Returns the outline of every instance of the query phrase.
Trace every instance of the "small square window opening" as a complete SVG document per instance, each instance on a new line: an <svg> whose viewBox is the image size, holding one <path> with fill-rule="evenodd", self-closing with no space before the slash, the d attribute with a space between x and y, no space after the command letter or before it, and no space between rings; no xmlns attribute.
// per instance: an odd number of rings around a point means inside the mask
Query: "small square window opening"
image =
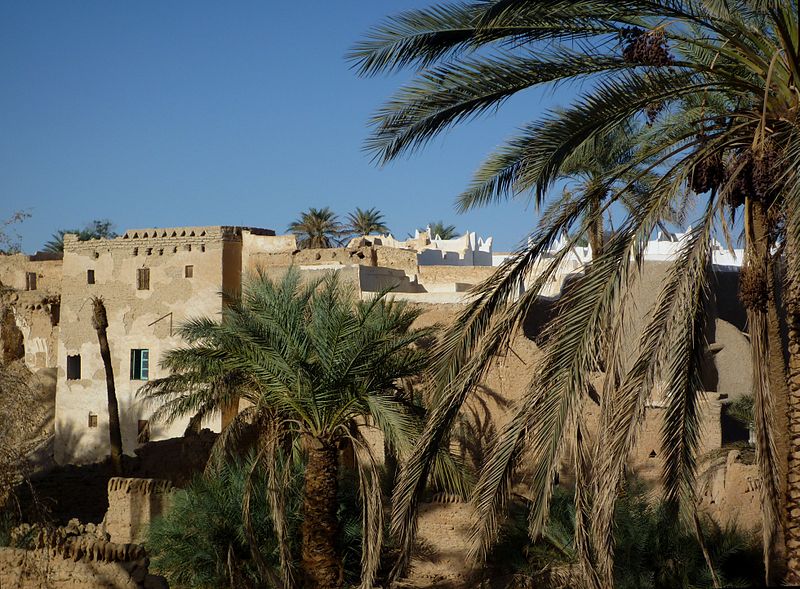
<svg viewBox="0 0 800 589"><path fill-rule="evenodd" d="M185 268L185 278L193 278L193 265L186 265Z"/></svg>

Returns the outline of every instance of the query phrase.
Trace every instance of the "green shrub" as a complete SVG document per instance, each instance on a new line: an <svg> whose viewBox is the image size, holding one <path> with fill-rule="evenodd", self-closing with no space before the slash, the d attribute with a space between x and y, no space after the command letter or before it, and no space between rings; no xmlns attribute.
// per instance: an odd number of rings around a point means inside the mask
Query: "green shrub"
<svg viewBox="0 0 800 589"><path fill-rule="evenodd" d="M693 532L678 527L676 516L663 503L651 501L644 487L634 482L629 485L626 492L618 501L615 516L615 589L659 589L712 587L713 583L699 544ZM572 494L559 488L554 494L546 532L542 538L533 543L527 539L527 509L521 501L511 508L511 515L488 562L496 563L488 573L493 576L514 574L537 578L542 586L546 586L547 572L562 565L575 564L574 530L575 512ZM724 587L741 587L758 586L764 581L760 537L731 526L724 527L707 517L701 517L701 526L704 538L717 574Z"/></svg>
<svg viewBox="0 0 800 589"><path fill-rule="evenodd" d="M146 545L154 571L165 576L173 588L209 588L251 586L258 584L259 576L247 539L242 514L242 503L250 461L243 461L224 465L212 476L197 476L187 489L176 492L172 506L166 514L151 524ZM266 481L258 473L255 477L251 514L254 533L261 553L268 566L276 568L278 564L277 548L266 496Z"/></svg>
<svg viewBox="0 0 800 589"><path fill-rule="evenodd" d="M253 559L242 516L242 502L247 478L253 458L227 464L212 476L197 476L186 490L177 491L170 510L151 524L146 545L150 557L153 572L165 576L173 589L196 589L257 587L272 586L267 579L262 578ZM338 517L341 525L343 563L346 581L357 583L360 572L361 544L360 509L355 479L347 473L340 482ZM279 563L278 549L267 501L266 482L258 471L254 476L253 493L250 500L252 523L259 550L268 567L277 576ZM302 465L298 465L289 494L290 501L287 507L292 555L299 555L301 506Z"/></svg>

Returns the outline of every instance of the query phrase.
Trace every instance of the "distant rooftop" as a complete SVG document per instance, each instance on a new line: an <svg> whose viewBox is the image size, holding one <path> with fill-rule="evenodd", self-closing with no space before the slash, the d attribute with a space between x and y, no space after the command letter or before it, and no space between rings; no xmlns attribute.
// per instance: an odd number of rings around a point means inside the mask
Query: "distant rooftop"
<svg viewBox="0 0 800 589"><path fill-rule="evenodd" d="M181 237L204 237L211 234L236 235L241 235L242 230L246 230L256 235L275 236L275 231L270 229L239 226L194 226L190 227L151 228L137 229L128 229L119 237L122 239L139 239L158 238Z"/></svg>

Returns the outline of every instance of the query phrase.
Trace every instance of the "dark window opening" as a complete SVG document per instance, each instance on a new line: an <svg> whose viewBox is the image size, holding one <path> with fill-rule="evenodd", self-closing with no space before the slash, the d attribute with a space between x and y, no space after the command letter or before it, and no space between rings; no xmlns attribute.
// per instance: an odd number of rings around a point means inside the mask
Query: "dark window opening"
<svg viewBox="0 0 800 589"><path fill-rule="evenodd" d="M37 274L34 272L26 272L26 290L33 291L37 290Z"/></svg>
<svg viewBox="0 0 800 589"><path fill-rule="evenodd" d="M51 303L49 308L50 316L51 326L58 326L60 321L60 303Z"/></svg>
<svg viewBox="0 0 800 589"><path fill-rule="evenodd" d="M91 428L97 428L98 426L98 415L90 412L88 415L88 427Z"/></svg>
<svg viewBox="0 0 800 589"><path fill-rule="evenodd" d="M138 443L146 443L150 441L150 427L149 420L138 420L137 427L138 432L137 439Z"/></svg>
<svg viewBox="0 0 800 589"><path fill-rule="evenodd" d="M79 380L81 377L81 359L80 355L67 355L67 380Z"/></svg>
<svg viewBox="0 0 800 589"><path fill-rule="evenodd" d="M193 278L193 265L186 265L185 268L185 278Z"/></svg>
<svg viewBox="0 0 800 589"><path fill-rule="evenodd" d="M88 271L87 269L87 284L95 284L95 272L93 269L89 269Z"/></svg>
<svg viewBox="0 0 800 589"><path fill-rule="evenodd" d="M150 286L150 272L149 268L141 268L137 270L137 290L149 290Z"/></svg>
<svg viewBox="0 0 800 589"><path fill-rule="evenodd" d="M131 349L130 380L143 380L145 381L149 379L149 349Z"/></svg>
<svg viewBox="0 0 800 589"><path fill-rule="evenodd" d="M651 450L650 455L649 453L649 458L655 458L657 455L655 451L656 450Z"/></svg>

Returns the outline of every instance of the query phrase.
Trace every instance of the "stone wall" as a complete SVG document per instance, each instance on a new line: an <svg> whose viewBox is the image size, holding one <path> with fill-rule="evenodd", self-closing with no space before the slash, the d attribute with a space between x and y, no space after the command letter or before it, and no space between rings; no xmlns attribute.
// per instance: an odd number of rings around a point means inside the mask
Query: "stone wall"
<svg viewBox="0 0 800 589"><path fill-rule="evenodd" d="M145 541L150 522L164 513L169 509L175 489L169 481L163 480L114 477L108 482L108 499L109 507L104 520L105 529L114 543L141 543Z"/></svg>

